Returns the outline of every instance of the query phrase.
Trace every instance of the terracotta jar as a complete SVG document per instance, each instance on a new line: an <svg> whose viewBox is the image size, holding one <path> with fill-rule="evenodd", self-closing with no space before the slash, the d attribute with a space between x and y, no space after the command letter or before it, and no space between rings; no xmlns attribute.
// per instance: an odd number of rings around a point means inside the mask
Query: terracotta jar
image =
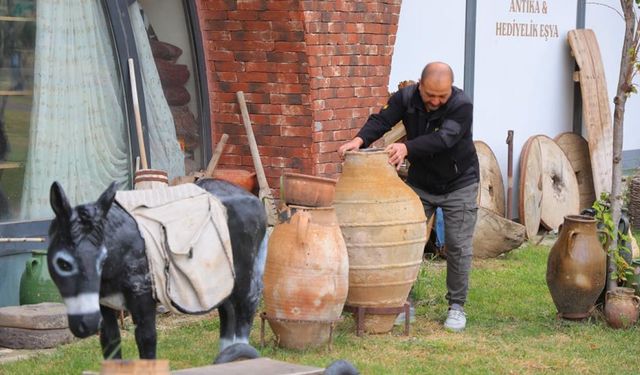
<svg viewBox="0 0 640 375"><path fill-rule="evenodd" d="M399 178L395 169L388 162L388 155L383 150L368 150L347 152L342 172L336 185L334 205L349 255L349 292L346 304L352 307L387 308L403 307L421 266L426 237L426 219L423 207L417 194ZM383 333L391 330L397 314L372 314L365 311L364 330L371 333Z"/></svg>
<svg viewBox="0 0 640 375"><path fill-rule="evenodd" d="M339 319L346 299L348 287L348 256L333 207L312 208L308 207L290 206L291 217L275 226L268 243L268 252L264 275L264 300L266 315L270 326L277 337L279 345L286 348L299 349L314 347L327 343L330 337L331 325Z"/></svg>
<svg viewBox="0 0 640 375"><path fill-rule="evenodd" d="M557 240L550 250L548 258L546 279L550 293L558 311L560 317L568 319L583 319L589 316L594 308L594 304L604 288L606 280L606 253L599 241L596 226L596 220L590 216L576 215L569 215L564 218Z"/></svg>
<svg viewBox="0 0 640 375"><path fill-rule="evenodd" d="M619 329L623 329L631 327L637 322L639 315L640 297L636 296L634 288L618 287L606 293L605 300L605 305L604 312L606 321L612 328Z"/></svg>

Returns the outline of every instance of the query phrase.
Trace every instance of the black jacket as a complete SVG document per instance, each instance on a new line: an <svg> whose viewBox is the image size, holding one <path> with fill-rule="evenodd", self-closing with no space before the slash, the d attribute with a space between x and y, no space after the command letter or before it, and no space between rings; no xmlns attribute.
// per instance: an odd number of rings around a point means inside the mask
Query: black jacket
<svg viewBox="0 0 640 375"><path fill-rule="evenodd" d="M364 140L362 147L367 147L395 125L399 120L403 122L407 135L406 145L410 164L408 180L410 184L433 194L445 194L479 181L479 170L478 159L472 137L473 106L469 97L460 89L454 86L452 90L452 95L446 103L435 111L427 112L416 85L410 85L393 94L379 113L371 115L357 136Z"/></svg>

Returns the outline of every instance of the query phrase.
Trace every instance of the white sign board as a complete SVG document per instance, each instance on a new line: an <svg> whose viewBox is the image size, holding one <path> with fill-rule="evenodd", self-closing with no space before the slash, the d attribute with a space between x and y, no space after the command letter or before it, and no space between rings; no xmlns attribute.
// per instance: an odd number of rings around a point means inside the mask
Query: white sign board
<svg viewBox="0 0 640 375"><path fill-rule="evenodd" d="M574 62L570 55L566 37L568 30L575 29L577 4L576 0L523 1L518 0L479 0L477 4L474 106L474 139L485 141L496 155L502 171L506 192L508 151L506 141L508 129L514 130L513 157L514 193L518 191L519 161L523 145L530 136L543 134L552 138L561 133L572 130L574 85L572 79ZM514 194L513 207L516 212L519 204L518 197Z"/></svg>

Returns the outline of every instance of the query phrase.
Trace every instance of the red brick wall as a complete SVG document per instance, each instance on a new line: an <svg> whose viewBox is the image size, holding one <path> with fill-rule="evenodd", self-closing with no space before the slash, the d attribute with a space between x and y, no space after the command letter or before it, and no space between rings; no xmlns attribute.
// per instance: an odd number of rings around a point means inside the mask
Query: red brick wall
<svg viewBox="0 0 640 375"><path fill-rule="evenodd" d="M368 0L351 1L343 0L197 0L198 9L206 59L214 145L224 132L231 136L220 163L224 166L244 166L252 170L252 162L236 98L236 91L244 92L266 173L272 188L277 188L280 175L287 171L336 177L340 162L335 151L339 144L353 137L371 112L376 111L387 99L387 86L401 0L374 1Z"/></svg>

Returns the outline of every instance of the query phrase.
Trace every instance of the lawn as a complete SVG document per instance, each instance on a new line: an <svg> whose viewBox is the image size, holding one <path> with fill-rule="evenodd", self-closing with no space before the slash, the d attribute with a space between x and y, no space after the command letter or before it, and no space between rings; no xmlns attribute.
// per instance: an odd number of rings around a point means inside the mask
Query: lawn
<svg viewBox="0 0 640 375"><path fill-rule="evenodd" d="M422 272L420 299L417 303L415 322L408 337L403 335L400 326L388 334L357 337L354 331L354 320L347 314L338 327L332 350L325 348L303 351L286 350L274 347L272 332L267 328L267 345L259 347L259 318L254 326L251 339L263 356L301 364L324 367L336 359L348 359L364 374L514 374L547 373L578 374L618 374L639 372L640 334L638 326L628 330L612 330L599 317L588 323L578 323L559 321L545 282L546 264L549 246L526 245L498 259L474 261L469 299L466 306L468 325L464 332L458 334L445 332L442 327L446 309L443 260L425 261ZM161 316L159 326L158 357L169 359L172 369L208 365L214 357L218 346L218 320L213 315L206 317ZM0 366L1 374L77 374L84 370L99 371L101 357L97 336L58 348L53 354ZM126 358L136 358L132 324L128 323L124 335L124 354Z"/></svg>

